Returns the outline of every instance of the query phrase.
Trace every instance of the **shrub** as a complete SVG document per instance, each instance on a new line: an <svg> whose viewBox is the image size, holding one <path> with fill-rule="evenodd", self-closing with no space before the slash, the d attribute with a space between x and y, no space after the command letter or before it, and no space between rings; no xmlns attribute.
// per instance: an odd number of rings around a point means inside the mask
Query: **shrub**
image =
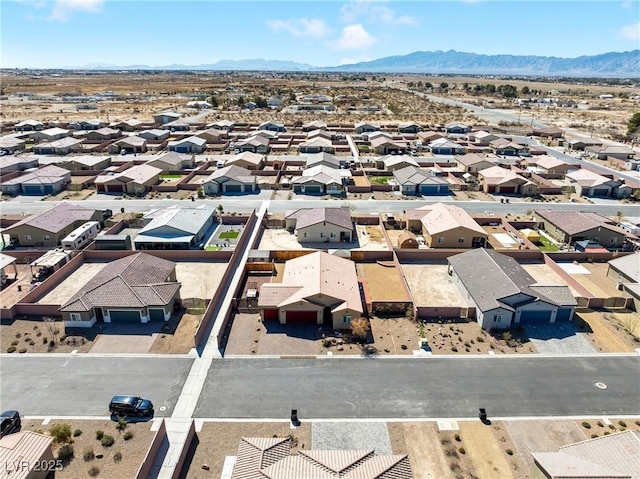
<svg viewBox="0 0 640 479"><path fill-rule="evenodd" d="M466 454L465 448L463 447L459 447L458 450L459 453L464 455L465 454Z"/></svg>
<svg viewBox="0 0 640 479"><path fill-rule="evenodd" d="M84 449L83 454L83 458L85 462L88 462L94 459L95 459L95 454L93 448L89 447L88 447Z"/></svg>
<svg viewBox="0 0 640 479"><path fill-rule="evenodd" d="M43 344L47 344L48 342L48 338L44 337L42 338Z"/></svg>
<svg viewBox="0 0 640 479"><path fill-rule="evenodd" d="M50 426L49 431L51 435L56 443L68 443L72 442L72 433L70 424L66 423L57 423Z"/></svg>
<svg viewBox="0 0 640 479"><path fill-rule="evenodd" d="M132 431L126 431L123 436L123 438L126 442L127 441L133 438L134 435Z"/></svg>
<svg viewBox="0 0 640 479"><path fill-rule="evenodd" d="M591 427L590 423L589 423L585 421L583 423L582 421L582 426L587 429L590 429Z"/></svg>
<svg viewBox="0 0 640 479"><path fill-rule="evenodd" d="M324 348L329 348L331 346L332 342L330 339L324 339L322 343Z"/></svg>
<svg viewBox="0 0 640 479"><path fill-rule="evenodd" d="M619 426L624 427L626 428L627 426L626 422L622 420L619 420L618 422Z"/></svg>
<svg viewBox="0 0 640 479"><path fill-rule="evenodd" d="M611 434L610 431L604 431L603 435L607 436L605 435L609 435Z"/></svg>
<svg viewBox="0 0 640 479"><path fill-rule="evenodd" d="M454 437L455 441L460 442L461 442L461 439L459 434L455 434Z"/></svg>
<svg viewBox="0 0 640 479"><path fill-rule="evenodd" d="M113 445L115 441L115 439L110 435L104 435L101 441L102 446L107 447L109 447Z"/></svg>
<svg viewBox="0 0 640 479"><path fill-rule="evenodd" d="M122 453L119 451L115 453L113 457L114 462L118 463L121 462L122 458Z"/></svg>
<svg viewBox="0 0 640 479"><path fill-rule="evenodd" d="M19 343L19 341L12 341L11 344L11 346L17 346Z"/></svg>
<svg viewBox="0 0 640 479"><path fill-rule="evenodd" d="M58 452L58 459L64 460L68 460L72 458L74 455L74 449L72 445L70 444L66 444L61 447L60 448Z"/></svg>
<svg viewBox="0 0 640 479"><path fill-rule="evenodd" d="M505 451L507 455L511 456L513 455L513 451L510 449L506 449L506 451Z"/></svg>
<svg viewBox="0 0 640 479"><path fill-rule="evenodd" d="M62 342L66 339L66 335L62 335L59 340L61 342Z"/></svg>
<svg viewBox="0 0 640 479"><path fill-rule="evenodd" d="M604 427L604 425L605 425L603 421L599 420L597 423L599 427Z"/></svg>
<svg viewBox="0 0 640 479"><path fill-rule="evenodd" d="M96 433L96 439L101 441L104 436L104 432L101 430L97 430Z"/></svg>
<svg viewBox="0 0 640 479"><path fill-rule="evenodd" d="M7 353L12 353L16 351L16 347L14 346L12 346L7 349Z"/></svg>
<svg viewBox="0 0 640 479"><path fill-rule="evenodd" d="M73 437L77 437L81 435L82 433L83 432L79 429L75 429L73 433Z"/></svg>
<svg viewBox="0 0 640 479"><path fill-rule="evenodd" d="M17 333L16 332L15 337L19 339L20 337L21 339L22 335L21 333Z"/></svg>
<svg viewBox="0 0 640 479"><path fill-rule="evenodd" d="M595 434L591 434L591 438L595 438L599 437L599 435L594 433Z"/></svg>
<svg viewBox="0 0 640 479"><path fill-rule="evenodd" d="M482 336L478 336L476 339L476 341L480 343L484 342L484 338Z"/></svg>
<svg viewBox="0 0 640 479"><path fill-rule="evenodd" d="M26 348L22 348L19 350L19 354L20 353L22 354L27 352L27 349Z"/></svg>
<svg viewBox="0 0 640 479"><path fill-rule="evenodd" d="M116 428L119 431L123 431L127 426L127 421L125 418L119 417L118 418Z"/></svg>
<svg viewBox="0 0 640 479"><path fill-rule="evenodd" d="M90 470L89 468L88 475L91 477L96 477L99 475L100 471L100 470L97 466L93 466Z"/></svg>
<svg viewBox="0 0 640 479"><path fill-rule="evenodd" d="M637 426L640 426L640 420L636 420L635 423Z"/></svg>
<svg viewBox="0 0 640 479"><path fill-rule="evenodd" d="M458 350L455 346L451 348L453 352L458 352Z"/></svg>

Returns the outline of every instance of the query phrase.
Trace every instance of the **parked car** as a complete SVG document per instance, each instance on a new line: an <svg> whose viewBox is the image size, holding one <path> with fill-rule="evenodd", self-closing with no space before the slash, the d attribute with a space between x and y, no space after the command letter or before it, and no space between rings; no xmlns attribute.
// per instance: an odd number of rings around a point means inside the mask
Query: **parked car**
<svg viewBox="0 0 640 479"><path fill-rule="evenodd" d="M9 410L1 413L0 416L0 438L13 433L19 432L21 428L21 421L19 412L14 410Z"/></svg>
<svg viewBox="0 0 640 479"><path fill-rule="evenodd" d="M112 397L109 407L110 413L125 417L137 416L138 417L151 417L154 413L153 405L151 401L137 396L125 395L121 395Z"/></svg>

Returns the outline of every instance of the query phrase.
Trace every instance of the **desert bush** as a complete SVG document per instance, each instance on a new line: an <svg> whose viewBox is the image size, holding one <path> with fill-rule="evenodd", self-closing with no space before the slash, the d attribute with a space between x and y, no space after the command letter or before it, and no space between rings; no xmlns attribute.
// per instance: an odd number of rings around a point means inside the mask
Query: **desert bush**
<svg viewBox="0 0 640 479"><path fill-rule="evenodd" d="M22 354L27 352L27 349L26 348L22 348L19 350L19 354L20 353Z"/></svg>
<svg viewBox="0 0 640 479"><path fill-rule="evenodd" d="M102 446L107 447L109 447L113 445L115 441L115 439L110 435L104 435L101 441Z"/></svg>
<svg viewBox="0 0 640 479"><path fill-rule="evenodd" d="M88 447L84 449L83 454L83 458L85 462L88 462L94 459L95 459L95 455L94 451L92 447Z"/></svg>
<svg viewBox="0 0 640 479"><path fill-rule="evenodd" d="M595 438L599 437L599 435L594 433L595 434L591 434L591 438Z"/></svg>
<svg viewBox="0 0 640 479"><path fill-rule="evenodd" d="M126 430L127 424L128 424L126 419L121 417L118 417L116 428L119 431L123 431L125 428Z"/></svg>
<svg viewBox="0 0 640 479"><path fill-rule="evenodd" d="M510 449L506 449L506 451L505 451L507 455L511 456L513 455L513 451Z"/></svg>
<svg viewBox="0 0 640 479"><path fill-rule="evenodd" d="M74 449L72 445L70 444L66 444L61 447L60 448L58 452L58 459L64 460L68 460L72 458L74 455Z"/></svg>
<svg viewBox="0 0 640 479"><path fill-rule="evenodd" d="M618 422L619 426L624 427L626 428L627 426L626 422L622 420L619 420Z"/></svg>
<svg viewBox="0 0 640 479"><path fill-rule="evenodd" d="M66 423L55 423L49 427L49 432L53 438L55 443L68 443L72 442L72 433L70 424Z"/></svg>
<svg viewBox="0 0 640 479"><path fill-rule="evenodd" d="M591 427L590 423L589 423L585 421L583 421L582 424L583 427L587 429L590 429Z"/></svg>
<svg viewBox="0 0 640 479"><path fill-rule="evenodd" d="M454 437L455 441L460 442L461 442L461 438L459 434L455 434Z"/></svg>
<svg viewBox="0 0 640 479"><path fill-rule="evenodd" d="M73 433L73 437L77 437L81 435L82 433L83 432L79 429L75 429Z"/></svg>
<svg viewBox="0 0 640 479"><path fill-rule="evenodd" d="M604 427L604 425L605 425L603 421L599 420L597 423L599 427Z"/></svg>
<svg viewBox="0 0 640 479"><path fill-rule="evenodd" d="M17 346L19 343L19 341L15 341L15 340L11 342L11 346Z"/></svg>
<svg viewBox="0 0 640 479"><path fill-rule="evenodd" d="M133 432L131 431L126 431L123 436L123 438L126 442L127 441L133 438L134 436Z"/></svg>
<svg viewBox="0 0 640 479"><path fill-rule="evenodd" d="M96 477L99 475L100 471L100 470L97 466L93 466L93 467L89 469L88 474L91 477Z"/></svg>
<svg viewBox="0 0 640 479"><path fill-rule="evenodd" d="M12 353L16 351L16 347L14 346L12 346L7 349L7 353Z"/></svg>
<svg viewBox="0 0 640 479"><path fill-rule="evenodd" d="M463 447L459 447L458 450L459 453L463 455L466 454L465 448Z"/></svg>
<svg viewBox="0 0 640 479"><path fill-rule="evenodd" d="M122 453L119 451L115 453L113 457L114 462L118 463L121 462L122 458Z"/></svg>
<svg viewBox="0 0 640 479"><path fill-rule="evenodd" d="M478 336L476 339L476 341L480 343L484 342L484 338L482 336Z"/></svg>
<svg viewBox="0 0 640 479"><path fill-rule="evenodd" d="M101 430L97 430L96 433L96 439L101 441L104 436L104 432Z"/></svg>
<svg viewBox="0 0 640 479"><path fill-rule="evenodd" d="M324 339L322 343L324 348L329 348L331 346L332 342L330 339Z"/></svg>

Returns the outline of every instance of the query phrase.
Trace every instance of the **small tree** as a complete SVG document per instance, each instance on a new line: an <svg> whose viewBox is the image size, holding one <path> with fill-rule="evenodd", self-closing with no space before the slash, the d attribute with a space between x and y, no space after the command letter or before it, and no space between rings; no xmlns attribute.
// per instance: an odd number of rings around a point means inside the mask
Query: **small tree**
<svg viewBox="0 0 640 479"><path fill-rule="evenodd" d="M367 335L371 328L369 320L363 317L360 317L351 321L351 332L352 336L360 339L364 339Z"/></svg>
<svg viewBox="0 0 640 479"><path fill-rule="evenodd" d="M637 112L633 114L633 115L629 120L627 126L628 127L627 132L627 136L631 136L635 134L638 130L640 127L640 112Z"/></svg>
<svg viewBox="0 0 640 479"><path fill-rule="evenodd" d="M56 423L50 426L49 431L51 435L56 443L68 443L72 442L72 432L70 424L66 423Z"/></svg>

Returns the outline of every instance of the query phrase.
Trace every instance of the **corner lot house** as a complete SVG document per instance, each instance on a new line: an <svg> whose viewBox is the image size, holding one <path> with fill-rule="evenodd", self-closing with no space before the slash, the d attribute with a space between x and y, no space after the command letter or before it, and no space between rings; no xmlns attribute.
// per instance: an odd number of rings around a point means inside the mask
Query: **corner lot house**
<svg viewBox="0 0 640 479"><path fill-rule="evenodd" d="M215 171L203 181L203 185L204 193L208 195L216 195L222 193L249 193L257 191L256 177L252 175L250 171L241 167L231 165Z"/></svg>
<svg viewBox="0 0 640 479"><path fill-rule="evenodd" d="M348 329L352 320L361 316L363 311L355 266L353 261L319 251L286 261L281 283L266 283L261 286L258 301L263 321L276 320L282 324L295 323L325 324L336 329Z"/></svg>
<svg viewBox="0 0 640 479"><path fill-rule="evenodd" d="M432 175L429 171L411 166L404 168L398 169L393 172L395 183L400 186L401 192L406 195L449 195L449 183L446 179Z"/></svg>
<svg viewBox="0 0 640 479"><path fill-rule="evenodd" d="M498 136L493 134L486 131L480 130L481 131L471 132L467 134L467 140L471 143L477 146L489 146L490 142L499 138Z"/></svg>
<svg viewBox="0 0 640 479"><path fill-rule="evenodd" d="M188 153L197 154L205 152L207 146L206 139L195 136L190 137L182 140L174 141L169 141L168 146L169 151L172 151L180 153Z"/></svg>
<svg viewBox="0 0 640 479"><path fill-rule="evenodd" d="M0 459L3 465L3 477L17 479L45 479L51 476L47 468L36 467L35 465L48 464L55 464L51 446L53 441L53 437L26 430L17 433L8 435L0 439Z"/></svg>
<svg viewBox="0 0 640 479"><path fill-rule="evenodd" d="M122 172L97 176L94 182L98 192L113 193L145 194L149 191L150 187L158 183L162 170L147 164L141 164L130 168Z"/></svg>
<svg viewBox="0 0 640 479"><path fill-rule="evenodd" d="M347 242L351 242L353 229L353 224L350 212L347 207L339 207L335 208L304 208L285 212L286 229L295 234L300 243L309 242L321 242L326 243Z"/></svg>
<svg viewBox="0 0 640 479"><path fill-rule="evenodd" d="M608 146L589 146L585 148L586 156L591 156L604 161L610 157L622 160L633 158L635 153L634 150L626 146L606 145Z"/></svg>
<svg viewBox="0 0 640 479"><path fill-rule="evenodd" d="M453 256L448 258L449 265L448 272L461 294L475 310L476 320L484 330L505 329L518 325L554 323L558 321L571 321L577 302L566 285L539 285L515 259L491 250L481 248Z"/></svg>
<svg viewBox="0 0 640 479"><path fill-rule="evenodd" d="M493 151L496 155L513 156L529 156L529 151L528 147L513 142L507 139L503 138L499 138L490 142L490 146Z"/></svg>
<svg viewBox="0 0 640 479"><path fill-rule="evenodd" d="M143 218L145 225L140 231L134 241L136 250L165 249L185 249L198 248L199 243L204 239L207 232L213 224L215 210L208 206L194 208L180 207L165 208L149 212Z"/></svg>
<svg viewBox="0 0 640 479"><path fill-rule="evenodd" d="M168 152L146 162L146 164L160 169L163 171L179 171L195 167L195 157L191 154L185 154L173 152Z"/></svg>
<svg viewBox="0 0 640 479"><path fill-rule="evenodd" d="M551 175L564 175L571 169L575 167L557 158L547 155L539 155L541 156L529 157L523 163L528 167L535 167L543 171L543 173Z"/></svg>
<svg viewBox="0 0 640 479"><path fill-rule="evenodd" d="M62 203L44 212L30 216L3 230L3 234L10 236L10 241L21 246L58 246L61 240L84 223L90 221L101 221L103 217L102 212L67 203Z"/></svg>
<svg viewBox="0 0 640 479"><path fill-rule="evenodd" d="M422 232L427 246L433 248L474 248L483 247L487 241L488 235L482 227L464 210L456 206L442 203L437 203L433 205L415 210L407 210L407 226L410 231Z"/></svg>
<svg viewBox="0 0 640 479"><path fill-rule="evenodd" d="M3 194L14 195L24 194L25 195L40 195L55 194L64 190L71 181L71 173L67 170L54 165L48 165L46 166L9 180L0 184L0 189Z"/></svg>
<svg viewBox="0 0 640 479"><path fill-rule="evenodd" d="M595 213L590 212L543 210L536 210L535 215L541 222L544 230L559 242L570 245L578 241L589 240L608 248L621 248L629 234L616 225L615 221Z"/></svg>
<svg viewBox="0 0 640 479"><path fill-rule="evenodd" d="M179 304L181 284L176 281L175 263L170 261L143 253L136 253L108 263L85 285L60 308L66 326L77 327L91 327L97 322L135 322L164 321L169 320L174 310L175 305Z"/></svg>

